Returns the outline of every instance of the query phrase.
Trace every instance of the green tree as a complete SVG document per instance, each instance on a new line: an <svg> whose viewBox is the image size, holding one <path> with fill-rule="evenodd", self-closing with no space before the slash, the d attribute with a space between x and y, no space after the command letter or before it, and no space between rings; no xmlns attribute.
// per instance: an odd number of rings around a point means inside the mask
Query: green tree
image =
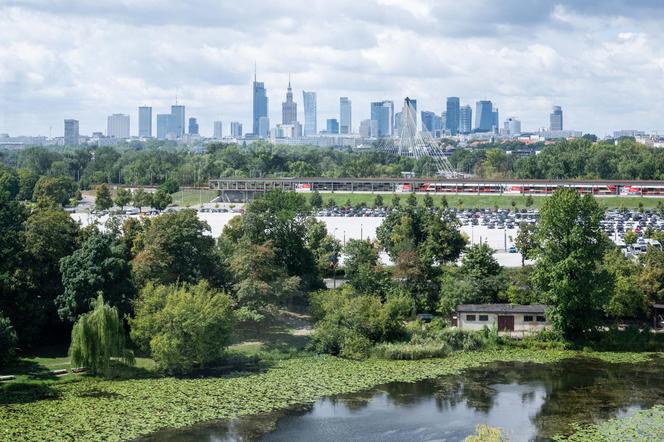
<svg viewBox="0 0 664 442"><path fill-rule="evenodd" d="M519 230L515 238L514 243L516 249L520 252L521 256L522 268L525 264L525 260L533 258L533 252L537 249L536 234L536 226L537 225L523 222L519 224Z"/></svg>
<svg viewBox="0 0 664 442"><path fill-rule="evenodd" d="M132 198L132 202L134 206L138 208L142 212L142 207L150 207L152 204L152 196L141 187L138 187L133 193Z"/></svg>
<svg viewBox="0 0 664 442"><path fill-rule="evenodd" d="M384 297L389 289L389 275L380 263L379 258L379 250L374 243L368 240L361 240L351 239L347 243L344 249L344 271L345 277L356 292L363 294L376 294Z"/></svg>
<svg viewBox="0 0 664 442"><path fill-rule="evenodd" d="M152 219L146 227L141 242L145 247L138 252L133 261L133 271L135 279L140 286L149 281L164 284L171 284L178 281L196 283L202 279L216 282L216 270L215 241L209 234L210 228L207 222L200 220L194 210L182 210L174 213L166 213Z"/></svg>
<svg viewBox="0 0 664 442"><path fill-rule="evenodd" d="M434 201L430 194L428 192L424 197L424 206L427 208L432 209L434 206Z"/></svg>
<svg viewBox="0 0 664 442"><path fill-rule="evenodd" d="M178 182L172 179L169 179L165 181L159 186L159 189L161 189L165 192L170 195L178 192L180 189Z"/></svg>
<svg viewBox="0 0 664 442"><path fill-rule="evenodd" d="M221 359L225 349L229 344L235 320L231 298L224 293L213 290L204 280L195 285L154 285L150 282L141 290L135 305L135 316L129 319L132 340L142 349L150 352L159 369L173 373L186 373L198 368L207 366Z"/></svg>
<svg viewBox="0 0 664 442"><path fill-rule="evenodd" d="M525 205L528 208L532 206L533 206L534 202L533 196L529 194L526 198Z"/></svg>
<svg viewBox="0 0 664 442"><path fill-rule="evenodd" d="M321 194L317 191L315 191L311 194L310 199L310 203L311 207L315 209L319 209L322 208L323 204L323 200Z"/></svg>
<svg viewBox="0 0 664 442"><path fill-rule="evenodd" d="M108 210L113 206L113 202L110 189L107 184L102 184L97 186L96 193L95 207L99 210Z"/></svg>
<svg viewBox="0 0 664 442"><path fill-rule="evenodd" d="M393 194L392 201L392 208L395 209L400 207L400 196L396 194Z"/></svg>
<svg viewBox="0 0 664 442"><path fill-rule="evenodd" d="M384 204L383 198L381 194L377 194L374 199L373 207L376 208L382 208Z"/></svg>
<svg viewBox="0 0 664 442"><path fill-rule="evenodd" d="M120 207L121 211L123 208L130 203L132 199L132 195L131 190L124 188L118 188L114 202L116 206Z"/></svg>
<svg viewBox="0 0 664 442"><path fill-rule="evenodd" d="M13 328L9 319L3 316L1 311L0 314L0 367L12 360L14 358L16 347L18 341L16 333Z"/></svg>
<svg viewBox="0 0 664 442"><path fill-rule="evenodd" d="M80 248L60 261L60 268L64 290L55 300L60 318L69 321L74 321L82 314L89 311L91 303L99 292L106 293L106 298L113 307L117 307L122 313L128 313L135 290L131 281L131 270L125 254L124 247L115 243L114 237L107 233L95 232L83 242Z"/></svg>
<svg viewBox="0 0 664 442"><path fill-rule="evenodd" d="M536 241L540 244L534 276L535 287L551 307L547 313L555 328L569 338L577 338L597 325L603 316L603 308L610 292L610 281L606 271L599 265L610 242L599 224L605 212L591 195L581 196L573 189L561 188L545 201L541 212Z"/></svg>
<svg viewBox="0 0 664 442"><path fill-rule="evenodd" d="M638 237L638 235L635 231L631 230L628 230L624 235L624 240L625 244L629 245L633 245L637 241Z"/></svg>
<svg viewBox="0 0 664 442"><path fill-rule="evenodd" d="M407 206L413 208L417 207L417 200L416 196L414 192L411 192L407 198Z"/></svg>
<svg viewBox="0 0 664 442"><path fill-rule="evenodd" d="M73 366L84 367L93 374L103 374L107 375L111 373L111 358L120 359L124 364L134 365L134 354L125 347L125 334L123 324L117 309L104 303L103 295L99 294L93 310L81 316L72 328L71 342L69 350L69 356Z"/></svg>
<svg viewBox="0 0 664 442"><path fill-rule="evenodd" d="M333 236L328 234L325 223L312 217L307 220L306 246L314 255L318 268L319 274L323 275L332 267L335 261L339 257L342 247L340 241L336 240Z"/></svg>
<svg viewBox="0 0 664 442"><path fill-rule="evenodd" d="M43 176L38 179L35 185L33 195L33 200L38 201L41 199L49 199L57 204L63 205L68 204L71 198L76 197L78 193L78 186L70 177Z"/></svg>
<svg viewBox="0 0 664 442"><path fill-rule="evenodd" d="M160 188L152 195L151 202L152 206L157 210L162 210L167 209L168 205L172 203L172 196L168 192L161 188Z"/></svg>
<svg viewBox="0 0 664 442"><path fill-rule="evenodd" d="M611 278L612 282L612 288L610 297L604 307L606 314L615 318L643 318L648 311L650 307L648 296L641 288L638 282L640 265L627 259L618 248L612 248L605 254L603 264Z"/></svg>
<svg viewBox="0 0 664 442"><path fill-rule="evenodd" d="M22 201L28 201L33 200L33 192L35 188L36 184L39 179L39 175L30 170L26 169L18 169L17 172L19 179L19 192L16 198Z"/></svg>
<svg viewBox="0 0 664 442"><path fill-rule="evenodd" d="M12 199L16 198L19 193L20 189L20 181L18 176L14 170L4 166L0 163L0 193L3 192L7 194L11 200Z"/></svg>

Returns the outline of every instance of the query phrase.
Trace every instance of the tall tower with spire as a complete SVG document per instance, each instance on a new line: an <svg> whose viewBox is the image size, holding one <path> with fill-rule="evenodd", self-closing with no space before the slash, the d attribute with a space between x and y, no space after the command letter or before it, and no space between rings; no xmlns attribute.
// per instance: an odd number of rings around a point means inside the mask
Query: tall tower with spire
<svg viewBox="0 0 664 442"><path fill-rule="evenodd" d="M265 87L263 82L257 82L256 65L255 65L253 87L253 134L257 137L267 137L267 132L265 129L261 134L260 127L261 118L265 122L268 118L268 99Z"/></svg>
<svg viewBox="0 0 664 442"><path fill-rule="evenodd" d="M289 72L289 78L287 92L286 97L286 101L282 103L282 124L295 124L297 121L297 104L293 100L293 95L291 85L290 76Z"/></svg>

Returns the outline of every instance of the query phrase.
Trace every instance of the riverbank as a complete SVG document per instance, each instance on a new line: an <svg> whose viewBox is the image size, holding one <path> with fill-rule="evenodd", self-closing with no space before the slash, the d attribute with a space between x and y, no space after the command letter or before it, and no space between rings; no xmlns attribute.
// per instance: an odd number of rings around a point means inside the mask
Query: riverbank
<svg viewBox="0 0 664 442"><path fill-rule="evenodd" d="M376 360L354 361L327 356L306 355L262 364L257 371L237 372L215 377L185 378L147 376L143 378L112 380L81 376L66 383L43 384L43 396L16 395L18 388L2 391L0 403L0 440L127 440L165 428L181 428L205 421L268 412L314 401L319 397L360 391L389 382L410 382L457 373L464 369L496 361L517 361L545 363L581 355L599 358L608 362L642 362L650 356L645 353L582 353L564 350L534 350L512 349L452 354L448 358L413 361Z"/></svg>

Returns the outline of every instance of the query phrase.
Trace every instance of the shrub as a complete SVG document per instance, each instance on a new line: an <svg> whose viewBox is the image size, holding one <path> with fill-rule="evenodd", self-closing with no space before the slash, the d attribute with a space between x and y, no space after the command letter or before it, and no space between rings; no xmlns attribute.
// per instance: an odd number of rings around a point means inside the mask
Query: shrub
<svg viewBox="0 0 664 442"><path fill-rule="evenodd" d="M340 355L342 357L350 359L363 359L367 357L372 346L372 342L366 337L356 332L351 332L346 334L343 340Z"/></svg>
<svg viewBox="0 0 664 442"><path fill-rule="evenodd" d="M501 429L499 428L490 427L484 424L481 424L476 427L476 433L467 437L464 442L501 442L506 439L503 438Z"/></svg>
<svg viewBox="0 0 664 442"><path fill-rule="evenodd" d="M17 336L13 328L9 319L4 317L0 312L0 365L3 365L13 359L15 353L15 349L17 341Z"/></svg>
<svg viewBox="0 0 664 442"><path fill-rule="evenodd" d="M173 373L184 373L220 360L229 342L235 318L230 297L224 293L213 291L204 280L196 285L186 285L156 286L150 282L141 292L135 305L136 318L130 319L131 337L142 349L150 351L159 369Z"/></svg>
<svg viewBox="0 0 664 442"><path fill-rule="evenodd" d="M420 343L388 343L378 344L373 351L373 356L384 359L409 360L413 360L431 358L438 358L447 356L451 352L451 348L447 343L439 341L431 341Z"/></svg>

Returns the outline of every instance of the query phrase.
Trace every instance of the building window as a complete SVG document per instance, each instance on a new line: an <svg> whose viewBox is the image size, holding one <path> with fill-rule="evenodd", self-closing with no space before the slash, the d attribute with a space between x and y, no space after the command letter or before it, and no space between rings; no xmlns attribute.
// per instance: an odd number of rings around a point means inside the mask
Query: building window
<svg viewBox="0 0 664 442"><path fill-rule="evenodd" d="M479 315L479 321L484 321L484 322L488 321L488 315Z"/></svg>
<svg viewBox="0 0 664 442"><path fill-rule="evenodd" d="M466 315L466 320L469 321L475 321L476 319L476 315Z"/></svg>
<svg viewBox="0 0 664 442"><path fill-rule="evenodd" d="M544 316L537 316L536 318L537 322L546 322L546 320Z"/></svg>
<svg viewBox="0 0 664 442"><path fill-rule="evenodd" d="M531 315L525 315L523 321L526 322L533 322L533 316Z"/></svg>

